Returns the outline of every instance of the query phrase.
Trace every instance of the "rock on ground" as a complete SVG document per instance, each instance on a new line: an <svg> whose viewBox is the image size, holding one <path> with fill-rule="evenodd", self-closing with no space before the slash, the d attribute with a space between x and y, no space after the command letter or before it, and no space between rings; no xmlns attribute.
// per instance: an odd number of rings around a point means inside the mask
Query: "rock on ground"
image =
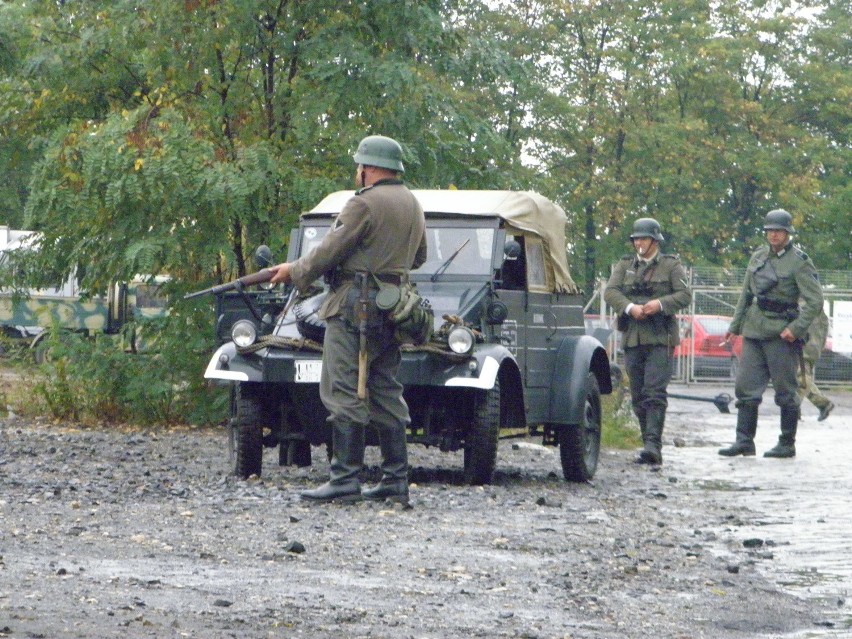
<svg viewBox="0 0 852 639"><path fill-rule="evenodd" d="M561 478L557 451L529 441L503 441L493 486L461 486L461 456L412 445L412 509L370 504L317 506L300 502L298 492L326 480L325 452L315 449L313 469L278 468L276 450L267 450L263 478L243 481L230 475L225 431L202 429L141 430L110 428L92 429L11 419L0 424L0 637L195 637L428 638L727 639L770 637L818 627L825 614L818 603L788 595L763 576L772 564L772 549L756 542L747 548L732 533L748 512L728 496L709 491L685 475L633 465L633 451L604 452L593 484L566 484ZM370 448L368 480L376 477L377 450Z"/></svg>

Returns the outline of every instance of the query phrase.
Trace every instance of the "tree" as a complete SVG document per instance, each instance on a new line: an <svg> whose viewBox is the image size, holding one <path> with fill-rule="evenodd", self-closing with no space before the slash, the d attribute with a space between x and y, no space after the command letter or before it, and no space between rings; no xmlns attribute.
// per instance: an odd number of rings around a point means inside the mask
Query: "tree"
<svg viewBox="0 0 852 639"><path fill-rule="evenodd" d="M83 279L84 287L101 291L109 279L135 272L167 271L185 281L195 281L200 273L216 273L221 280L245 272L247 247L262 241L283 247L286 227L328 191L348 184L351 173L346 164L359 137L376 131L401 139L413 166L426 165L425 145L442 166L470 164L466 148L454 140L432 145L457 123L460 131L486 128L472 117L454 124L446 114L466 111L453 108L451 84L436 74L436 69L448 69L459 40L439 18L453 6L442 2L285 2L279 0L175 3L162 0L140 5L130 2L45 3L3 8L2 25L27 44L19 68L39 71L28 78L31 96L43 96L39 109L18 130L51 129L50 145L33 177L27 223L45 234L40 254L66 272L83 261L91 265ZM408 19L419 26L415 33L395 27ZM435 108L448 100L449 109Z"/></svg>

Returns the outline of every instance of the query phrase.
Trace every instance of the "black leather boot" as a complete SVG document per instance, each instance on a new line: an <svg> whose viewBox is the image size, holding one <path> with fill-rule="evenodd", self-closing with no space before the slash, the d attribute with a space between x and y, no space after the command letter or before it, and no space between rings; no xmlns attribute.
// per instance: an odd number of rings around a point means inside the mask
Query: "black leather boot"
<svg viewBox="0 0 852 639"><path fill-rule="evenodd" d="M745 456L754 456L756 453L754 442L754 437L756 433L758 412L758 405L751 403L739 405L737 415L736 442L728 448L723 448L718 451L719 455L731 457L740 455Z"/></svg>
<svg viewBox="0 0 852 639"><path fill-rule="evenodd" d="M646 441L647 435L647 420L645 410L639 411L637 409L636 414L639 422L641 438L643 443L643 448ZM641 452L633 461L638 464L645 463L642 459Z"/></svg>
<svg viewBox="0 0 852 639"><path fill-rule="evenodd" d="M649 464L658 465L662 464L662 456L661 452L662 444L662 433L664 428L665 416L665 406L655 406L646 410L645 419L645 425L643 436L644 447L635 461L641 464Z"/></svg>
<svg viewBox="0 0 852 639"><path fill-rule="evenodd" d="M392 429L385 429L379 432L380 447L382 458L382 478L376 486L362 491L362 497L367 500L381 501L385 500L407 504L409 500L407 448L406 434L404 426Z"/></svg>
<svg viewBox="0 0 852 639"><path fill-rule="evenodd" d="M775 447L764 453L764 457L777 458L790 458L795 457L796 453L795 448L795 440L798 422L798 407L794 406L783 406L781 409L781 433L778 443Z"/></svg>
<svg viewBox="0 0 852 639"><path fill-rule="evenodd" d="M365 443L365 430L363 425L341 420L332 425L333 453L331 464L330 480L318 488L305 491L301 493L302 499L317 502L329 502L333 501L352 502L361 501L361 488L358 474L363 466Z"/></svg>

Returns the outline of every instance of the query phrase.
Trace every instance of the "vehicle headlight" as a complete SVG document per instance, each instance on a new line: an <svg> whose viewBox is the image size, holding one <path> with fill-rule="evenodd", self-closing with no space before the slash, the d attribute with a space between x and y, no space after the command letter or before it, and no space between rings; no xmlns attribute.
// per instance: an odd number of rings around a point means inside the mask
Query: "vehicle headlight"
<svg viewBox="0 0 852 639"><path fill-rule="evenodd" d="M239 320L232 325L231 333L231 337L236 346L241 347L246 347L254 344L257 338L257 330L253 322L246 320Z"/></svg>
<svg viewBox="0 0 852 639"><path fill-rule="evenodd" d="M461 326L457 326L450 331L448 335L448 345L451 350L458 354L466 354L471 352L475 342L475 338L473 333L469 328Z"/></svg>

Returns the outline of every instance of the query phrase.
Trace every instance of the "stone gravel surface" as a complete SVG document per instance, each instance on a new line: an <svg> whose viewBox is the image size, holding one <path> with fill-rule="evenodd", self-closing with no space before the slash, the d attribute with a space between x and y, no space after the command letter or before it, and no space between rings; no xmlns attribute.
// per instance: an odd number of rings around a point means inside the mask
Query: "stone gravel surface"
<svg viewBox="0 0 852 639"><path fill-rule="evenodd" d="M461 455L412 446L412 503L409 509L382 504L313 505L300 502L298 492L327 479L324 450L314 449L315 467L300 469L277 466L277 451L267 450L262 478L245 481L232 477L225 430L184 428L148 430L113 427L92 428L11 417L0 421L0 636L57 639L76 637L197 637L426 638L733 639L818 632L833 625L826 603L785 592L772 580L773 542L740 539L735 531L752 515L728 494L711 489L682 468L653 470L633 464L633 451L604 451L593 483L569 485L560 478L558 452L529 439L502 441L493 485L472 488L461 484ZM375 480L378 451L370 448L365 480Z"/></svg>

